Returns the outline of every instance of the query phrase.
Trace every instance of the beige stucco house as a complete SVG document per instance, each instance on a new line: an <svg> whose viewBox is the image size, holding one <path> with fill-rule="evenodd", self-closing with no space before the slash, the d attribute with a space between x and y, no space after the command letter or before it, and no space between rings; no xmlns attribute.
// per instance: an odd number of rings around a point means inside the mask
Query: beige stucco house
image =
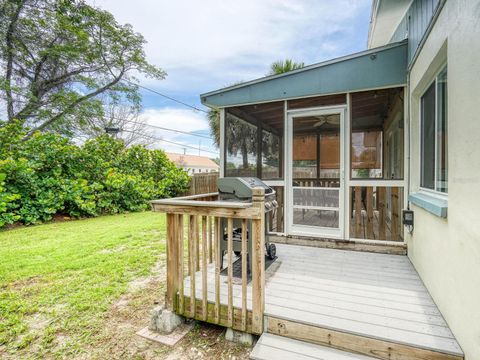
<svg viewBox="0 0 480 360"><path fill-rule="evenodd" d="M153 202L153 209L169 214L170 282L167 288L167 308L182 315L262 336L252 354L253 359L306 358L331 359L480 359L480 180L480 121L478 108L480 96L480 0L373 0L367 50L281 74L257 79L200 95L203 104L220 110L220 177L257 177L275 191L277 211L268 213L268 222L258 210L263 208L261 192L253 194L252 203L221 203L216 194ZM243 234L250 220L253 225L248 237L252 236L252 283L247 285L246 272L241 274L241 283L232 283L232 250L225 263L216 242L228 240L230 249L232 238ZM185 273L176 261L183 261L183 233L174 230L187 214L189 220L189 273ZM265 270L263 260L265 238L259 230L266 223L268 240L277 244L278 264ZM206 253L195 260L195 242L201 240ZM197 223L197 215L202 217L202 231ZM219 274L226 266L228 274Z"/></svg>

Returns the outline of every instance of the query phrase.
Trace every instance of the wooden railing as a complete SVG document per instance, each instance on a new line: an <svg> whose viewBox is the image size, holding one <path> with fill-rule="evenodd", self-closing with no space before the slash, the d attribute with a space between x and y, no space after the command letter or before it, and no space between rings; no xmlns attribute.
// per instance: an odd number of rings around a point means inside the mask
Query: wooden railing
<svg viewBox="0 0 480 360"><path fill-rule="evenodd" d="M393 186L356 186L350 188L351 204L350 216L351 220L351 237L365 239L399 241L403 240L401 221L400 216L403 205L403 187Z"/></svg>
<svg viewBox="0 0 480 360"><path fill-rule="evenodd" d="M186 317L256 334L263 333L263 318L265 298L265 236L264 189L256 187L253 191L253 201L250 203L218 201L218 194L214 193L162 200L151 201L153 211L167 213L167 287L165 300L166 308ZM233 244L234 222L241 224L241 286L233 278ZM252 253L251 258L251 284L248 284L247 253L247 228L250 224L251 228ZM225 238L227 243L226 261L222 264L221 243ZM227 276L221 275L221 270L225 265L227 269ZM222 222L227 225L222 229Z"/></svg>

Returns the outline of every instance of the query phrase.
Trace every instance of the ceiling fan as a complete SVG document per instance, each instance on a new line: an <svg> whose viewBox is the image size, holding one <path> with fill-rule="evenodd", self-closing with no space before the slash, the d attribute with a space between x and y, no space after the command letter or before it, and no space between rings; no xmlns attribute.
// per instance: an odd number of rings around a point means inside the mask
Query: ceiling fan
<svg viewBox="0 0 480 360"><path fill-rule="evenodd" d="M335 125L339 125L340 121L340 117L338 115L334 114L330 115L325 115L315 116L319 121L314 124L313 127L320 127L324 125L325 124Z"/></svg>

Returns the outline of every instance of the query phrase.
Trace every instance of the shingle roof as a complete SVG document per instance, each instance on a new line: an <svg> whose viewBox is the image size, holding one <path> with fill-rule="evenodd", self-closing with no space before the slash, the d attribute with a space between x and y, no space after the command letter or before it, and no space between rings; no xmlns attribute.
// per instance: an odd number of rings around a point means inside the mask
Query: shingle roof
<svg viewBox="0 0 480 360"><path fill-rule="evenodd" d="M198 167L207 168L218 169L219 167L214 161L207 157L203 156L190 155L184 154L170 153L166 152L167 157L178 166L187 167Z"/></svg>

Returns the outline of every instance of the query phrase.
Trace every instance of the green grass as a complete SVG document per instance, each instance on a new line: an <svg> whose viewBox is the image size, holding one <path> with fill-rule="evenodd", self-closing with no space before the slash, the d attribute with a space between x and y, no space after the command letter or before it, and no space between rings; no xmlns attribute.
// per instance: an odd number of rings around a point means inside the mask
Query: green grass
<svg viewBox="0 0 480 360"><path fill-rule="evenodd" d="M28 357L63 356L81 351L82 344L91 343L100 332L102 321L115 300L126 291L128 283L135 278L148 275L154 265L165 253L165 217L157 213L144 212L124 215L108 216L84 220L55 223L0 232L0 358L2 351L12 354L25 353ZM58 338L66 339L63 344L58 344Z"/></svg>

